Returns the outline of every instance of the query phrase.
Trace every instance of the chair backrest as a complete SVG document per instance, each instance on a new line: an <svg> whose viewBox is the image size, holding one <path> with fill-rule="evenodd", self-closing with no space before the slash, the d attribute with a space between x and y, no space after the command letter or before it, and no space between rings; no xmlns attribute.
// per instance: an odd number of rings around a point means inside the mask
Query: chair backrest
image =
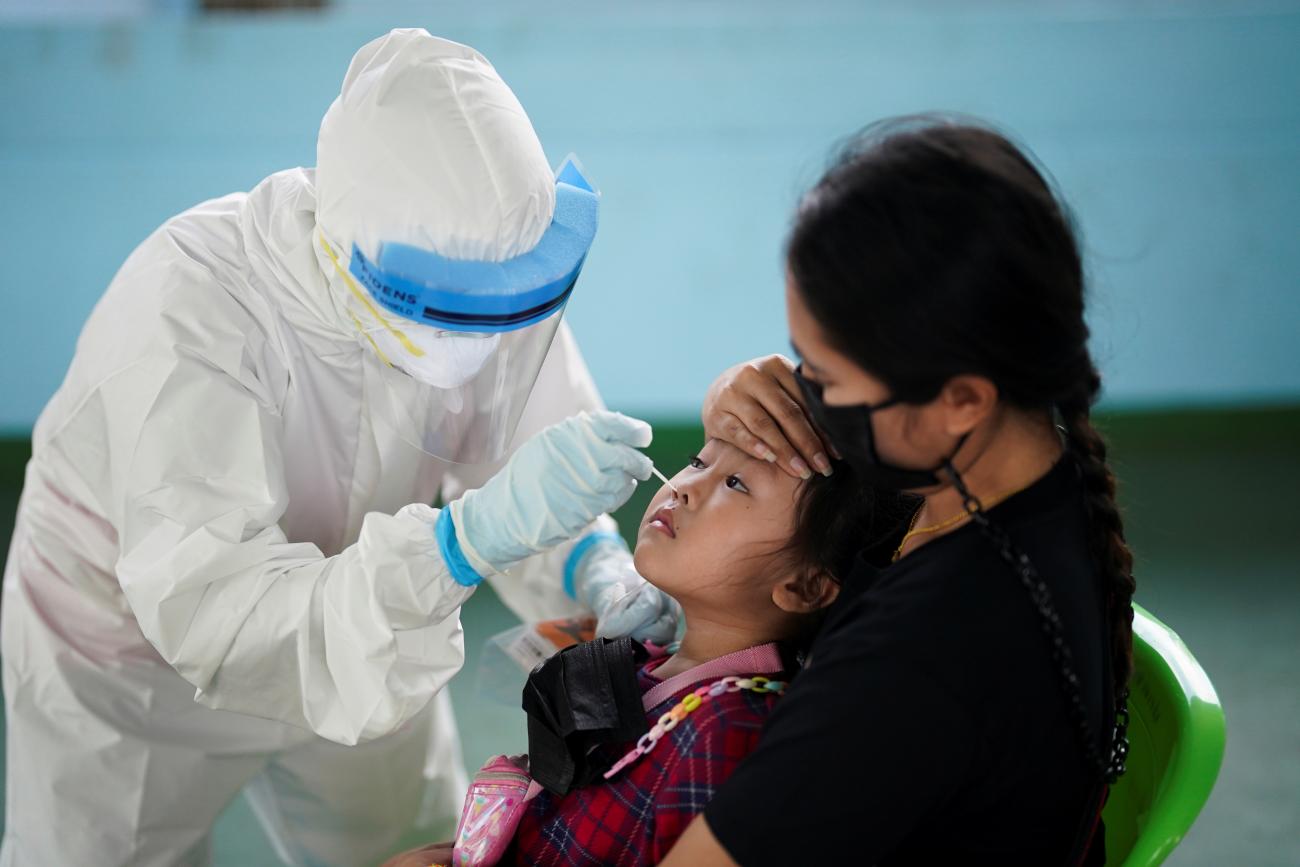
<svg viewBox="0 0 1300 867"><path fill-rule="evenodd" d="M1208 798L1221 765L1225 741L1224 713L1210 680L1179 637L1140 606L1134 605L1134 670L1130 687L1130 748L1126 773L1112 790L1104 811L1107 863L1144 867L1161 864L1183 838Z"/></svg>

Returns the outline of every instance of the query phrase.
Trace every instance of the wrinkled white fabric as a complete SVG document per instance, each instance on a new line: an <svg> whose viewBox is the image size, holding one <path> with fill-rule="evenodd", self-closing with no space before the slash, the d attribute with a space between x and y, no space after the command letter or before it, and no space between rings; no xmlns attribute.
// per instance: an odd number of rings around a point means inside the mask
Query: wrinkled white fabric
<svg viewBox="0 0 1300 867"><path fill-rule="evenodd" d="M94 310L81 335L68 375L38 421L4 581L2 638L9 760L6 834L0 864L72 863L141 864L205 863L209 823L243 783L271 775L268 792L322 791L285 821L302 833L276 846L302 863L360 863L382 852L394 824L409 822L410 798L390 806L391 824L343 845L339 810L362 809L346 792L420 791L421 762L410 758L415 736L444 786L442 810L456 809L464 778L445 701L429 704L465 659L457 609L473 591L448 577L434 540L435 496L448 501L481 484L501 465L447 465L400 440L375 405L383 363L363 346L323 270L317 232L318 188L313 170L296 169L272 175L250 192L208 201L168 221L132 253ZM569 330L560 327L515 435L515 444L555 420L602 405ZM525 620L572 615L581 610L559 586L567 544L490 578L505 601ZM324 749L296 761L318 769L307 785L291 757L326 743L372 742L365 765ZM487 221L459 227L466 239L483 230L481 251L510 247ZM539 190L553 183L549 167L536 167ZM469 190L486 176L471 170L461 181ZM347 187L334 185L336 214ZM455 206L435 219L455 224Z"/></svg>
<svg viewBox="0 0 1300 867"><path fill-rule="evenodd" d="M456 609L473 591L452 581L439 561L430 502L481 485L499 466L456 466L429 457L389 434L367 405L368 385L381 362L356 342L333 316L311 248L312 173L298 170L272 176L249 195L213 200L169 222L132 256L88 322L66 381L39 421L5 578L3 654L11 752L37 753L42 773L20 778L11 764L10 810L35 809L54 776L105 795L174 802L178 794L141 790L145 770L161 760L149 750L151 716L140 718L142 744L110 775L109 749L126 709L182 677L201 704L292 723L344 744L384 736L411 720L463 663L463 641ZM569 332L561 327L516 434L516 443L564 415L602 406ZM560 587L567 544L490 578L505 601L526 621L581 612ZM304 732L268 721L255 740L268 752L302 743ZM95 765L81 761L53 731L105 746ZM203 748L217 722L167 735ZM48 811L5 829L48 827ZM132 677L101 678L106 667L131 666ZM68 842L67 832L49 826L54 845ZM228 266L247 253L248 275ZM47 703L52 692L67 693L67 702ZM88 712L89 692L104 707Z"/></svg>
<svg viewBox="0 0 1300 867"><path fill-rule="evenodd" d="M503 261L533 249L549 225L555 208L554 177L530 121L516 97L485 58L471 47L430 37L423 30L395 30L361 48L350 65L339 95L325 115L317 150L319 221L327 237L347 244L341 254L348 257L353 241L372 259L383 242L399 242L431 250L452 259ZM404 108L417 99L429 109L416 115Z"/></svg>
<svg viewBox="0 0 1300 867"><path fill-rule="evenodd" d="M358 340L408 376L387 379L386 414L398 436L433 455L463 464L494 460L504 454L556 329L558 316L474 343L461 335L437 341L437 330L388 312L349 274L354 248L377 263L384 245L408 245L452 259L499 262L533 250L550 226L556 205L555 179L532 125L513 93L488 61L470 47L434 37L417 28L392 31L359 49L322 123L317 150L317 241L331 261L321 265L337 288L333 294L359 333Z"/></svg>

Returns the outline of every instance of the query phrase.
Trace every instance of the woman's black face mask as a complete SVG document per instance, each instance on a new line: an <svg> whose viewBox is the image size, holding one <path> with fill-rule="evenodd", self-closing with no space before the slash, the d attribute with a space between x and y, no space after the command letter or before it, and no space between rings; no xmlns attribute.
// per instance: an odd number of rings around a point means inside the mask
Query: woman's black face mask
<svg viewBox="0 0 1300 867"><path fill-rule="evenodd" d="M879 457L875 443L871 414L903 402L896 397L877 403L840 406L829 406L824 403L822 386L805 378L800 367L794 373L813 421L829 439L831 443L862 479L880 488L903 491L937 486L944 483L937 474L937 469L950 467L951 455L936 469L922 470L898 467L884 463ZM954 456L964 443L967 435L962 435L953 451Z"/></svg>

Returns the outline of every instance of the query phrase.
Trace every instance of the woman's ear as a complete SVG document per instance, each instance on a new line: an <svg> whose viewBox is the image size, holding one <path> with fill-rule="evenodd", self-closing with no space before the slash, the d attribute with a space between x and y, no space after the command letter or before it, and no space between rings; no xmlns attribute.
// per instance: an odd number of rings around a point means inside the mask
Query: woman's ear
<svg viewBox="0 0 1300 867"><path fill-rule="evenodd" d="M794 614L803 614L818 610L831 604L838 595L840 585L826 572L815 572L786 578L780 581L773 587L772 598L775 605L782 610Z"/></svg>
<svg viewBox="0 0 1300 867"><path fill-rule="evenodd" d="M986 377L970 374L963 374L951 378L940 391L940 399L944 412L945 427L950 435L962 435L976 427L993 412L998 403L999 395L997 387Z"/></svg>

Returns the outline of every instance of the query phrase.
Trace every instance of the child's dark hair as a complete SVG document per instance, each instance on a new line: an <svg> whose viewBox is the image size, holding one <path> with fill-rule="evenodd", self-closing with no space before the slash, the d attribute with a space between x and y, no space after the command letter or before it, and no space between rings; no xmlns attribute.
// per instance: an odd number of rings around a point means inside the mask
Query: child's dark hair
<svg viewBox="0 0 1300 867"><path fill-rule="evenodd" d="M889 387L891 396L911 403L928 403L953 376L976 373L992 381L1008 404L1057 416L1084 482L1095 564L1105 584L1115 697L1123 696L1131 670L1132 556L1126 544L1104 440L1091 424L1090 411L1102 384L1087 347L1083 270L1070 215L1034 163L1001 134L980 125L933 117L911 117L874 124L854 139L801 204L788 244L787 263L795 288L835 347Z"/></svg>
<svg viewBox="0 0 1300 867"><path fill-rule="evenodd" d="M820 575L842 586L859 555L868 553L899 534L916 498L890 491L877 490L863 484L846 462L836 460L832 476L826 477L816 474L800 485L795 495L794 528L782 551L784 563L805 583L810 593L816 592L811 580ZM798 633L786 642L797 655L806 651L825 613L824 609L806 618Z"/></svg>

